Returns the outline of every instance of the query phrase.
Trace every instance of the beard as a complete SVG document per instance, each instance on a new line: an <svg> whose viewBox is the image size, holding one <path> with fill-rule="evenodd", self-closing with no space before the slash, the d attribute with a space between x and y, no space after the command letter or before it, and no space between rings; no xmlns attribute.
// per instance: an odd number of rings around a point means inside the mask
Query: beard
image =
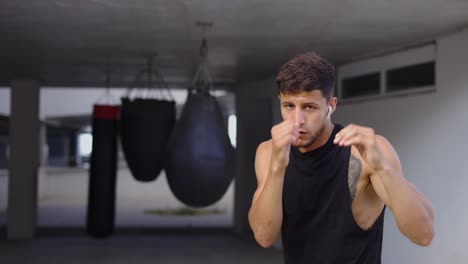
<svg viewBox="0 0 468 264"><path fill-rule="evenodd" d="M311 136L308 140L302 143L302 142L296 145L296 147L305 148L307 148L315 143L318 137L324 132L325 128L325 122L322 122L321 125L317 131L312 135Z"/></svg>

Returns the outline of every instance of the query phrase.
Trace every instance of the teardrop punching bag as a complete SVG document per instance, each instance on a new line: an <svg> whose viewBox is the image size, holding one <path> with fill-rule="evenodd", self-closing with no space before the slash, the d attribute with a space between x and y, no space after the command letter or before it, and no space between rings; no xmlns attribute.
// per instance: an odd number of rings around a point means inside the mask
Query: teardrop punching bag
<svg viewBox="0 0 468 264"><path fill-rule="evenodd" d="M142 182L148 182L156 179L160 173L164 166L166 146L175 123L175 102L163 100L137 98L133 100L126 98L122 98L122 105L120 126L122 149L129 168L135 179Z"/></svg>
<svg viewBox="0 0 468 264"><path fill-rule="evenodd" d="M166 169L167 179L171 190L180 201L190 206L201 207L210 205L222 198L234 176L234 150L229 139L226 126L219 106L215 98L208 94L197 93L193 94L189 90L189 95L180 117L171 136L168 146L168 158Z"/></svg>
<svg viewBox="0 0 468 264"><path fill-rule="evenodd" d="M117 144L119 107L107 105L95 105L93 110L92 133L93 137L89 176L89 185L87 215L87 233L94 237L103 237L110 236L114 230L115 207L116 171L117 167Z"/></svg>

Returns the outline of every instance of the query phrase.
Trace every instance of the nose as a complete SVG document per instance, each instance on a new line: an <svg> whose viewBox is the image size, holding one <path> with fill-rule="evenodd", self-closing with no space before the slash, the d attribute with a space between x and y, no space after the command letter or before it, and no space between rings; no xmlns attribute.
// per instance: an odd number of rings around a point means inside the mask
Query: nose
<svg viewBox="0 0 468 264"><path fill-rule="evenodd" d="M295 113L295 124L298 128L299 127L305 123L305 117L303 111L301 109L297 109Z"/></svg>

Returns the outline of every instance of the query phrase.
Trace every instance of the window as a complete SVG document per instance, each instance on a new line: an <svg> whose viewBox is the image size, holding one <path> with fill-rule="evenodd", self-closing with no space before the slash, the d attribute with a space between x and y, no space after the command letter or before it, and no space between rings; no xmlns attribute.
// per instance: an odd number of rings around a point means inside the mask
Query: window
<svg viewBox="0 0 468 264"><path fill-rule="evenodd" d="M347 78L342 80L342 92L343 90L342 97L343 99L362 96L375 95L379 94L380 90L380 74L380 72L373 73L355 77Z"/></svg>
<svg viewBox="0 0 468 264"><path fill-rule="evenodd" d="M421 87L430 86L435 84L435 61L426 63L408 66L394 69L387 71L386 86L388 92L391 92L405 90Z"/></svg>
<svg viewBox="0 0 468 264"><path fill-rule="evenodd" d="M338 67L338 91L337 95L344 103L349 102L356 102L364 100L372 100L389 96L409 95L410 94L431 92L435 91L436 83L435 73L436 59L436 47L435 43L426 44L406 49L401 49L397 52L392 53L365 59L342 65Z"/></svg>

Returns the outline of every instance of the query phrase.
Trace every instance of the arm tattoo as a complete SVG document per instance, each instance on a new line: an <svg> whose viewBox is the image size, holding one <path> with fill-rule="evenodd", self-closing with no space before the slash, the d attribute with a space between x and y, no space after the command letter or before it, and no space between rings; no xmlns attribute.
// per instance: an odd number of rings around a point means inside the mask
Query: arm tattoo
<svg viewBox="0 0 468 264"><path fill-rule="evenodd" d="M359 178L360 175L362 171L362 165L360 160L353 155L351 153L350 162L349 160L348 179L348 184L350 192L351 198L354 199L356 194L357 185Z"/></svg>

